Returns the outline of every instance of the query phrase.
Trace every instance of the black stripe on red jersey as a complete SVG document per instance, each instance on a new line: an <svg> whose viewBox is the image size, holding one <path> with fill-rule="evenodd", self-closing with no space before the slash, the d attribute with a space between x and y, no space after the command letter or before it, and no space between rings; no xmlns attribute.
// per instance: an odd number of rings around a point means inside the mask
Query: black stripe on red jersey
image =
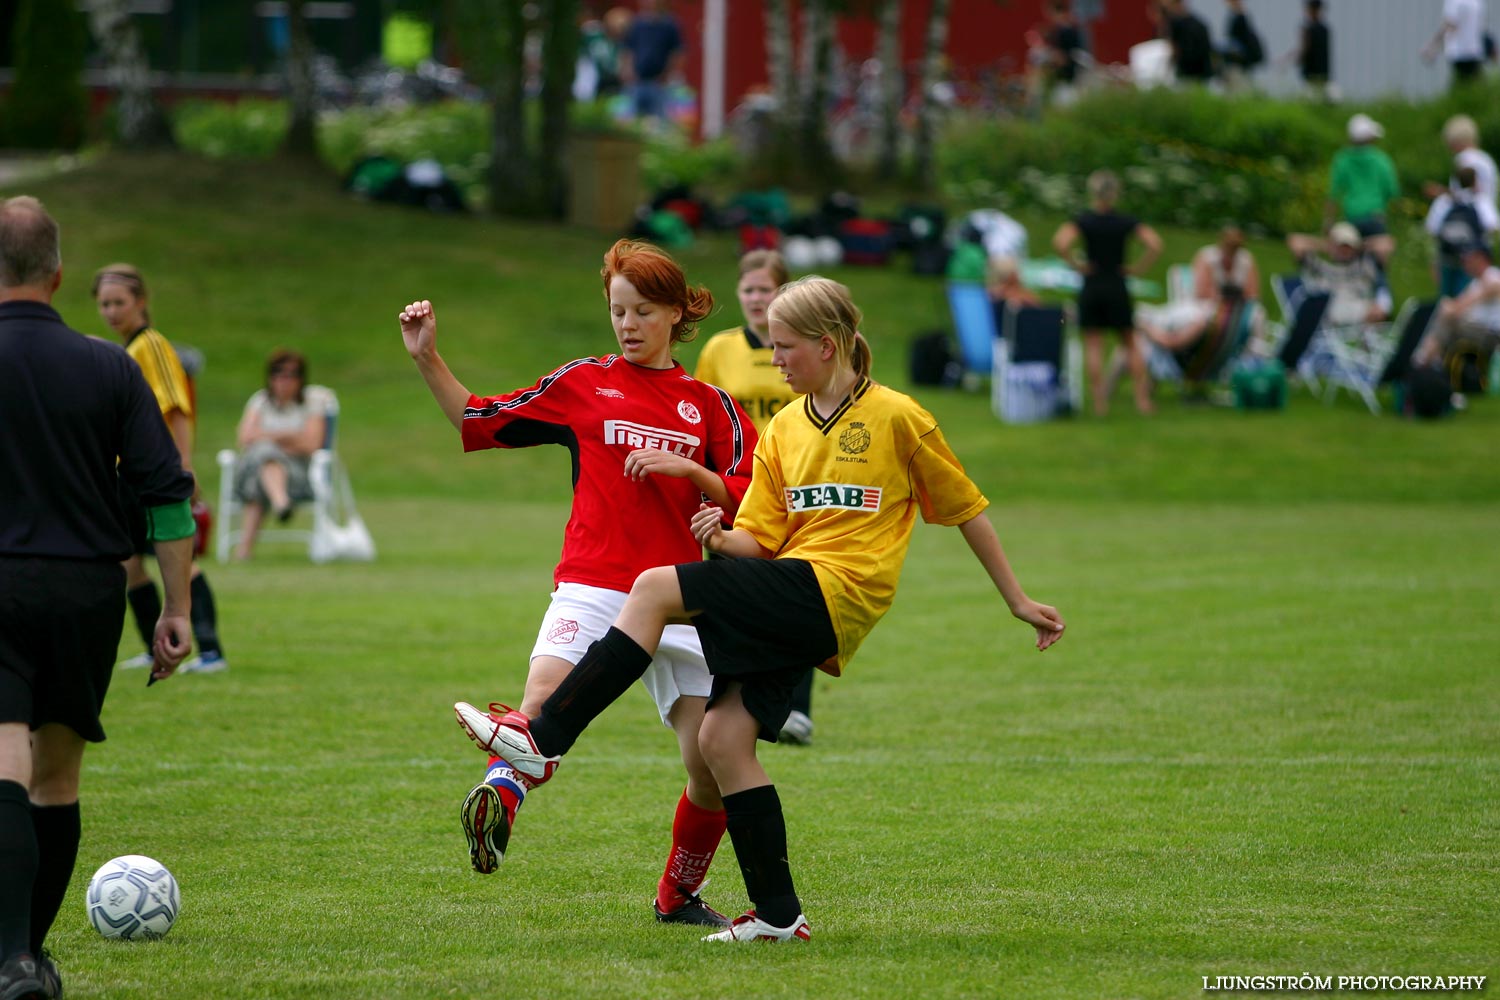
<svg viewBox="0 0 1500 1000"><path fill-rule="evenodd" d="M713 390L718 397L729 419L733 432L733 458L730 469L739 469L744 453L744 439L743 426L740 420L735 403L731 395L724 390L708 383L701 383Z"/></svg>
<svg viewBox="0 0 1500 1000"><path fill-rule="evenodd" d="M587 365L608 368L619 358L615 355L610 355L603 359L595 358L581 358L568 363L540 380L536 388L508 401L496 401L484 407L466 407L463 413L463 419L491 417L500 412L520 406L542 394L557 380L578 366Z"/></svg>
<svg viewBox="0 0 1500 1000"><path fill-rule="evenodd" d="M873 383L866 377L861 377L860 381L834 412L826 419L822 418L814 407L811 392L804 397L804 409L810 421L826 437L844 414L866 393Z"/></svg>

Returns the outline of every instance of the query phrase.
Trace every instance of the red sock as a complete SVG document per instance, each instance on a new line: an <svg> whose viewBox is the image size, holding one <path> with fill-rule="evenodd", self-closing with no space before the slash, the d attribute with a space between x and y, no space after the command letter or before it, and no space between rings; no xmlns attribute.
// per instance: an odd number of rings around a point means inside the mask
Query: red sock
<svg viewBox="0 0 1500 1000"><path fill-rule="evenodd" d="M672 831L673 843L658 890L656 904L662 912L672 912L686 903L678 887L694 893L700 887L726 829L726 814L723 809L707 810L692 803L684 790L675 813Z"/></svg>

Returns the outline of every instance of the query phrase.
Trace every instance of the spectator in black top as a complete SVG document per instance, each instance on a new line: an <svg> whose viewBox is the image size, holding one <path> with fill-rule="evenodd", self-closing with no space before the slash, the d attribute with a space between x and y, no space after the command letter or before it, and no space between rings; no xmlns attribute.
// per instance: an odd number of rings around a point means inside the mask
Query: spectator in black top
<svg viewBox="0 0 1500 1000"><path fill-rule="evenodd" d="M1084 276L1078 300L1078 322L1084 339L1086 368L1095 415L1107 414L1109 400L1105 385L1104 333L1111 330L1118 335L1131 373L1136 407L1142 413L1153 412L1145 353L1136 347L1134 335L1134 309L1126 277L1145 272L1159 256L1163 244L1155 231L1132 216L1114 211L1120 192L1119 180L1111 171L1099 170L1088 177L1090 209L1062 225L1052 238L1056 252ZM1144 244L1144 250L1132 265L1126 263L1128 245L1133 238ZM1082 238L1084 255L1079 257L1072 248Z"/></svg>
<svg viewBox="0 0 1500 1000"><path fill-rule="evenodd" d="M1305 0L1305 19L1301 28L1298 47L1287 57L1289 61L1296 61L1302 79L1315 96L1325 100L1330 98L1331 70L1331 35L1327 24L1322 20L1323 0Z"/></svg>
<svg viewBox="0 0 1500 1000"><path fill-rule="evenodd" d="M1171 45L1173 67L1176 78L1180 81L1206 82L1214 76L1213 53L1209 31L1206 24L1189 10L1184 0L1162 0L1162 11L1166 36Z"/></svg>
<svg viewBox="0 0 1500 1000"><path fill-rule="evenodd" d="M1077 81L1080 68L1078 53L1087 50L1085 40L1072 12L1070 0L1050 0L1047 7L1047 15L1051 25L1045 37L1049 60L1048 68L1049 90L1060 85L1072 85Z"/></svg>
<svg viewBox="0 0 1500 1000"><path fill-rule="evenodd" d="M1226 24L1226 42L1221 52L1221 58L1226 68L1226 79L1238 82L1250 73L1265 60L1262 41L1244 9L1243 0L1226 0L1229 17Z"/></svg>
<svg viewBox="0 0 1500 1000"><path fill-rule="evenodd" d="M663 0L641 0L640 11L632 20L622 40L619 63L620 76L628 85L636 117L665 119L667 107L667 85L678 72L682 56L682 39L678 25L672 14L665 10Z"/></svg>
<svg viewBox="0 0 1500 1000"><path fill-rule="evenodd" d="M60 996L61 980L43 945L72 877L80 838L79 779L85 743L104 740L100 712L119 644L125 608L124 560L133 550L119 495L120 480L130 485L146 509L150 535L155 541L167 596L154 635L153 680L171 674L191 648L189 573L194 530L189 501L194 489L139 367L121 347L71 331L50 304L62 277L58 226L37 200L22 196L0 202L0 371L6 374L0 401L0 663L0 964L0 996Z"/></svg>

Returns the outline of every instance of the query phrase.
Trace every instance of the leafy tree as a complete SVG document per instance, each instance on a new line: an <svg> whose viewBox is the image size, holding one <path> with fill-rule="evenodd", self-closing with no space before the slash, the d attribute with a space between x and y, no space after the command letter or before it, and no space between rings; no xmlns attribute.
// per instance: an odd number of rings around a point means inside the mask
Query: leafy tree
<svg viewBox="0 0 1500 1000"><path fill-rule="evenodd" d="M87 35L82 21L72 4L48 0L22 0L14 23L15 77L5 112L5 140L21 148L75 149L83 142L87 112L87 100L81 79Z"/></svg>

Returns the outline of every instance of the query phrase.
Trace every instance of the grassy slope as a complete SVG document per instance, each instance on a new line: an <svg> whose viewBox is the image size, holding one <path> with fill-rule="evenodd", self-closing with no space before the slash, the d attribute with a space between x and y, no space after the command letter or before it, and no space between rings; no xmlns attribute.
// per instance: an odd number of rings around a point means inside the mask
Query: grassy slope
<svg viewBox="0 0 1500 1000"><path fill-rule="evenodd" d="M710 951L644 917L681 771L639 691L593 726L559 781L529 804L500 877L468 873L453 813L481 763L447 718L451 700L517 694L566 506L566 459L554 449L464 459L403 355L393 315L411 297L436 300L449 362L476 389L523 385L565 358L610 349L595 270L606 239L593 235L357 205L280 167L124 159L33 186L64 223L67 276L59 305L76 326L102 333L87 298L87 274L109 259L128 258L146 270L160 328L207 351L198 464L209 468L273 344L298 345L346 403L344 452L382 553L375 565L311 567L293 550L268 548L254 565L212 568L233 671L141 689L138 675L120 675L106 714L111 740L90 756L80 876L53 939L73 997L736 996L899 996L1198 996L1203 974L1491 973L1497 873L1495 620L1497 406L1486 400L1450 422L1414 424L1297 396L1286 413L1250 415L1165 405L1160 416L1003 427L980 396L920 391L995 504L993 516L1030 591L1063 607L1074 631L1042 661L1031 657L953 531L918 531L898 604L845 680L819 680L817 747L765 751L788 809L797 878L816 932L814 948ZM81 921L81 881L108 856L149 852L173 866L185 890L180 926L158 946L109 946ZM866 310L880 377L903 386L905 337L946 320L940 285L893 270L841 272ZM710 240L681 255L691 275L722 294L721 326L734 323L731 247ZM727 845L708 896L726 909L744 902ZM1204 236L1173 233L1178 260Z"/></svg>

